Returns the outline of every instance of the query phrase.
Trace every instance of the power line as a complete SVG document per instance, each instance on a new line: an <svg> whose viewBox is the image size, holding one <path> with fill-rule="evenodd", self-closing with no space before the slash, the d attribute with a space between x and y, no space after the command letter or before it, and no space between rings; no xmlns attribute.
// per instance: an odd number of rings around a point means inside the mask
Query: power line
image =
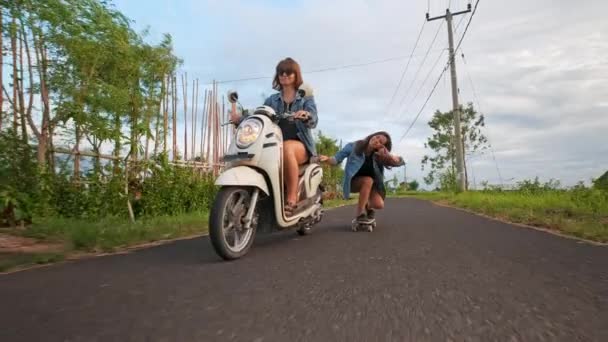
<svg viewBox="0 0 608 342"><path fill-rule="evenodd" d="M386 108L385 113L388 113L399 90L404 79L412 59L410 58L407 63L405 68L402 73L402 74L393 94L389 103ZM413 48L411 54L412 56L415 51L417 47L423 32L426 24L426 20L425 19L421 28Z"/></svg>
<svg viewBox="0 0 608 342"><path fill-rule="evenodd" d="M478 96L470 73L468 67L465 56L463 51L461 49L461 57L463 61L465 68L466 73L468 77L471 87L475 101L476 102L480 112L483 114L483 109L482 111L481 103ZM488 140L490 144L490 149L492 156L500 182L501 186L504 184L500 169L497 162L493 145L488 133L486 131L486 135L488 135Z"/></svg>
<svg viewBox="0 0 608 342"><path fill-rule="evenodd" d="M410 85L406 91L400 102L398 111L400 111L400 109L403 105L409 94L409 92L413 86L421 70L424 65L433 46L436 41L443 24L442 22L442 25L439 25L438 29L431 43L428 48L424 58L423 58L422 62L410 84ZM444 49L441 50L444 51Z"/></svg>
<svg viewBox="0 0 608 342"><path fill-rule="evenodd" d="M424 87L431 75L441 60L446 50L443 50L441 54L440 54L427 75L422 83L420 87L412 99L406 107L405 107L403 112L405 113L405 109L407 109L415 100L420 94L420 93Z"/></svg>
<svg viewBox="0 0 608 342"><path fill-rule="evenodd" d="M425 101L423 105L410 125L406 131L399 140L401 141L405 138L413 126L416 122L428 103L428 102L434 93L442 77L447 70L448 69L448 65L446 65L443 70L441 74L440 74L431 91Z"/></svg>
<svg viewBox="0 0 608 342"><path fill-rule="evenodd" d="M406 131L402 136L400 140L401 142L405 138L411 129L418 119L422 112L425 108L436 89L436 88L440 81L442 76L450 65L451 61L448 61L447 65L445 66L443 70L425 101L423 105L418 113ZM455 52L459 49L466 34L479 4L479 0L477 0L472 13L457 46Z"/></svg>
<svg viewBox="0 0 608 342"><path fill-rule="evenodd" d="M474 8L469 18L469 20L461 37L454 51L454 53L457 53L467 32L470 25L475 14L480 0L477 0L475 4Z"/></svg>
<svg viewBox="0 0 608 342"><path fill-rule="evenodd" d="M308 71L303 71L304 74L318 73L354 68L368 66L370 65L386 63L394 61L407 59L411 60L414 56L415 58L421 55L405 55L392 57L380 60L376 60L367 62L352 64L343 65L332 67L328 67L319 69L315 69ZM274 76L256 76L252 77L224 80L214 82L217 84L234 83L250 81L266 79L272 79ZM208 82L203 84L209 85L213 84L213 82Z"/></svg>
<svg viewBox="0 0 608 342"><path fill-rule="evenodd" d="M462 16L459 21L454 31L454 33L457 33L459 28L466 17L466 15L464 16Z"/></svg>

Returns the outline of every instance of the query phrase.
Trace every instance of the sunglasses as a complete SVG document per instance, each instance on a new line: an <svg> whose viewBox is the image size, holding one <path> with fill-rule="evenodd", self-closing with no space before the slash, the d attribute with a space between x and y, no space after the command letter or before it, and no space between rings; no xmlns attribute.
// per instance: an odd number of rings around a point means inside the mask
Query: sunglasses
<svg viewBox="0 0 608 342"><path fill-rule="evenodd" d="M292 70L284 69L280 69L282 70L278 70L278 75L283 76L283 75L290 76L296 73Z"/></svg>

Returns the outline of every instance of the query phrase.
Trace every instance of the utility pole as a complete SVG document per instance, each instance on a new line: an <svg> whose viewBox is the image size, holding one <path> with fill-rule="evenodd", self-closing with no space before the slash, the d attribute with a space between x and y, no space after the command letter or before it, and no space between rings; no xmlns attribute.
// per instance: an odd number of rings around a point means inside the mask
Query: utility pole
<svg viewBox="0 0 608 342"><path fill-rule="evenodd" d="M458 190L461 192L466 190L464 172L464 167L463 144L461 134L461 118L458 97L458 91L455 58L453 31L453 17L471 12L471 4L468 4L467 10L454 13L451 13L449 9L446 9L446 15L432 18L429 17L429 13L426 14L427 21L431 21L439 19L446 19L448 28L449 54L449 60L451 76L453 111L455 138L455 142L457 177Z"/></svg>

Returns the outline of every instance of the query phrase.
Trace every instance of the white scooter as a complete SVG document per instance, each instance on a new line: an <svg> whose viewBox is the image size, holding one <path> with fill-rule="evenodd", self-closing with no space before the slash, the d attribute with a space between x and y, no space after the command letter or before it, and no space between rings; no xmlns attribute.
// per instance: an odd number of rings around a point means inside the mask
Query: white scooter
<svg viewBox="0 0 608 342"><path fill-rule="evenodd" d="M239 124L228 151L224 157L225 168L215 182L220 188L214 201L210 216L209 235L213 246L218 255L227 260L237 259L245 255L253 243L256 231L271 232L276 230L295 229L301 235L309 234L313 225L320 222L323 214L322 203L322 182L323 171L320 165L314 161L299 168L298 200L296 212L287 215L284 210L285 199L283 165L283 144L282 133L277 123L282 119L293 119L293 113L278 114L269 106L260 106ZM228 97L235 110L238 97L236 92L230 92ZM301 94L306 96L306 90Z"/></svg>

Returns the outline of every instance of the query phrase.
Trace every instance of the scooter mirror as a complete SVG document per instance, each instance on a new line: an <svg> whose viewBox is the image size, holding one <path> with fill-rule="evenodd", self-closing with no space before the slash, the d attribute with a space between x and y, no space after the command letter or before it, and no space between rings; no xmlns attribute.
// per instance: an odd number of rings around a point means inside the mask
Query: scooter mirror
<svg viewBox="0 0 608 342"><path fill-rule="evenodd" d="M229 103L236 103L238 100L238 94L236 90L230 90L227 95Z"/></svg>

